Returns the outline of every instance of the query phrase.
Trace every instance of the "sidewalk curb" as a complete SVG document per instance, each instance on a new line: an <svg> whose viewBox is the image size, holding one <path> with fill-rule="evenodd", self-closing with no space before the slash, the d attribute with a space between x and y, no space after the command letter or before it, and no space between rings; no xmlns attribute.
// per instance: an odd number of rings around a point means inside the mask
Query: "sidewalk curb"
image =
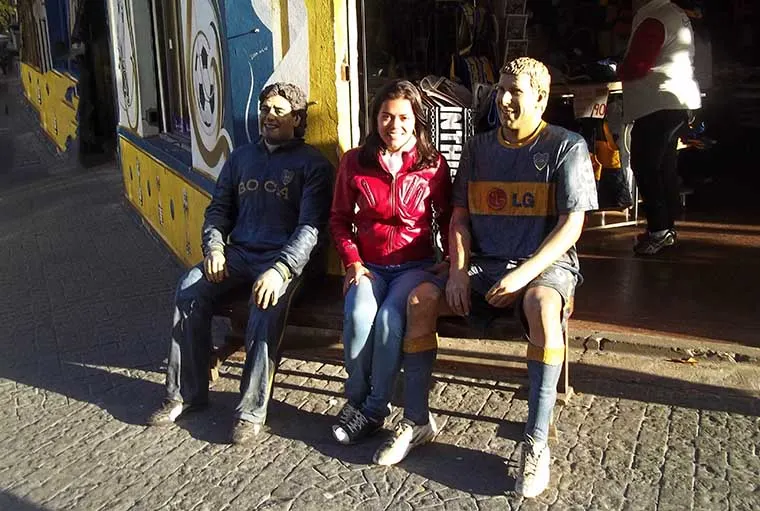
<svg viewBox="0 0 760 511"><path fill-rule="evenodd" d="M598 328L578 327L572 326L571 331L572 335L569 342L571 348L581 349L585 351L605 351L649 356L674 358L681 357L707 358L719 361L725 361L739 363L748 363L760 365L760 348L756 348L701 338L683 338L661 333L628 331L621 331L610 329L605 329L603 324Z"/></svg>

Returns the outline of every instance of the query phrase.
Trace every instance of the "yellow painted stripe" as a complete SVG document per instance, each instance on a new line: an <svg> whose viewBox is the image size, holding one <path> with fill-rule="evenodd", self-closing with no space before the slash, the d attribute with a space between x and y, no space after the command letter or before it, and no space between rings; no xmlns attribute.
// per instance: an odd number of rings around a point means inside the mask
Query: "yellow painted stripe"
<svg viewBox="0 0 760 511"><path fill-rule="evenodd" d="M289 0L280 0L280 30L282 54L284 57L289 50L290 42L289 35L289 8L288 4Z"/></svg>
<svg viewBox="0 0 760 511"><path fill-rule="evenodd" d="M482 215L529 216L543 216L554 215L556 211L555 196L555 188L553 183L513 182L482 181L478 182L470 182L468 186L469 214Z"/></svg>
<svg viewBox="0 0 760 511"><path fill-rule="evenodd" d="M565 354L565 350L564 347L552 348L543 348L529 343L527 350L527 359L530 360L540 362L549 365L558 365L563 363Z"/></svg>

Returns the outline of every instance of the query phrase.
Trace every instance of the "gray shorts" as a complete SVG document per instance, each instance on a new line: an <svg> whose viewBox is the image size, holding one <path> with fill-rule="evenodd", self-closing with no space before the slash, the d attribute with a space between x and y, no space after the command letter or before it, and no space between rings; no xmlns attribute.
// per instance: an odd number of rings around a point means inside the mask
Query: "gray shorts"
<svg viewBox="0 0 760 511"><path fill-rule="evenodd" d="M522 304L523 292L513 306L504 309L491 306L486 300L485 296L493 285L515 268L515 264L502 261L483 260L472 261L469 272L470 277L472 307L471 314L475 316L477 321L485 321L489 322L497 317L507 314L515 314L520 321L526 334L529 334L529 328ZM526 289L537 287L548 287L557 291L561 296L563 303L561 322L564 331L568 320L565 307L572 298L579 280L578 274L559 264L552 264L527 285Z"/></svg>

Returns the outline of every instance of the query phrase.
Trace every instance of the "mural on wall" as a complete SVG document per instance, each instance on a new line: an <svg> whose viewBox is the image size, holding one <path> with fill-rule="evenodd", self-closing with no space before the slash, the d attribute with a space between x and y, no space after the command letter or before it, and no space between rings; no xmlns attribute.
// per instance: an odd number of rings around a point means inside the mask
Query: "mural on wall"
<svg viewBox="0 0 760 511"><path fill-rule="evenodd" d="M267 79L273 74L273 43L272 34L264 22L272 17L271 6L257 12L250 1L232 0L225 0L225 11L226 41L229 58L228 78L229 82L232 136L236 146L257 140L259 134L257 101L258 95Z"/></svg>
<svg viewBox="0 0 760 511"><path fill-rule="evenodd" d="M140 119L139 96L139 78L135 47L135 37L131 0L116 0L115 5L116 60L117 78L116 76L119 104L119 124L134 131L138 131Z"/></svg>
<svg viewBox="0 0 760 511"><path fill-rule="evenodd" d="M259 135L258 118L258 94L268 84L280 81L288 81L298 85L309 95L309 56L307 12L305 0L252 0L248 2L225 0L225 17L229 60L229 74L232 116L232 134L236 145L256 141Z"/></svg>
<svg viewBox="0 0 760 511"><path fill-rule="evenodd" d="M211 0L184 0L182 9L185 45L185 66L187 77L188 97L192 128L191 132L193 155L193 166L214 176L218 175L232 148L232 140L224 126L225 114L225 102L224 63L219 11L216 3Z"/></svg>
<svg viewBox="0 0 760 511"><path fill-rule="evenodd" d="M252 0L254 10L272 33L275 50L273 57L274 70L264 85L282 81L293 83L302 88L308 97L309 93L309 37L307 10L305 0ZM265 17L268 11L270 17Z"/></svg>

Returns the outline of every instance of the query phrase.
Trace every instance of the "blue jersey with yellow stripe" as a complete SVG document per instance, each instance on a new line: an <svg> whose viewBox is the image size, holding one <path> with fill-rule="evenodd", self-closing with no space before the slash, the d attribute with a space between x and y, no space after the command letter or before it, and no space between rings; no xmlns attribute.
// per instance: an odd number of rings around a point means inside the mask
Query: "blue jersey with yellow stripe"
<svg viewBox="0 0 760 511"><path fill-rule="evenodd" d="M543 124L532 138L521 144L511 144L504 139L500 129L477 135L469 140L464 149L454 185L453 205L469 209L471 224L473 258L482 257L517 263L533 254L556 225L558 215L597 209L597 191L586 141L580 135L557 126ZM578 270L577 256L573 247L558 263L574 271Z"/></svg>

